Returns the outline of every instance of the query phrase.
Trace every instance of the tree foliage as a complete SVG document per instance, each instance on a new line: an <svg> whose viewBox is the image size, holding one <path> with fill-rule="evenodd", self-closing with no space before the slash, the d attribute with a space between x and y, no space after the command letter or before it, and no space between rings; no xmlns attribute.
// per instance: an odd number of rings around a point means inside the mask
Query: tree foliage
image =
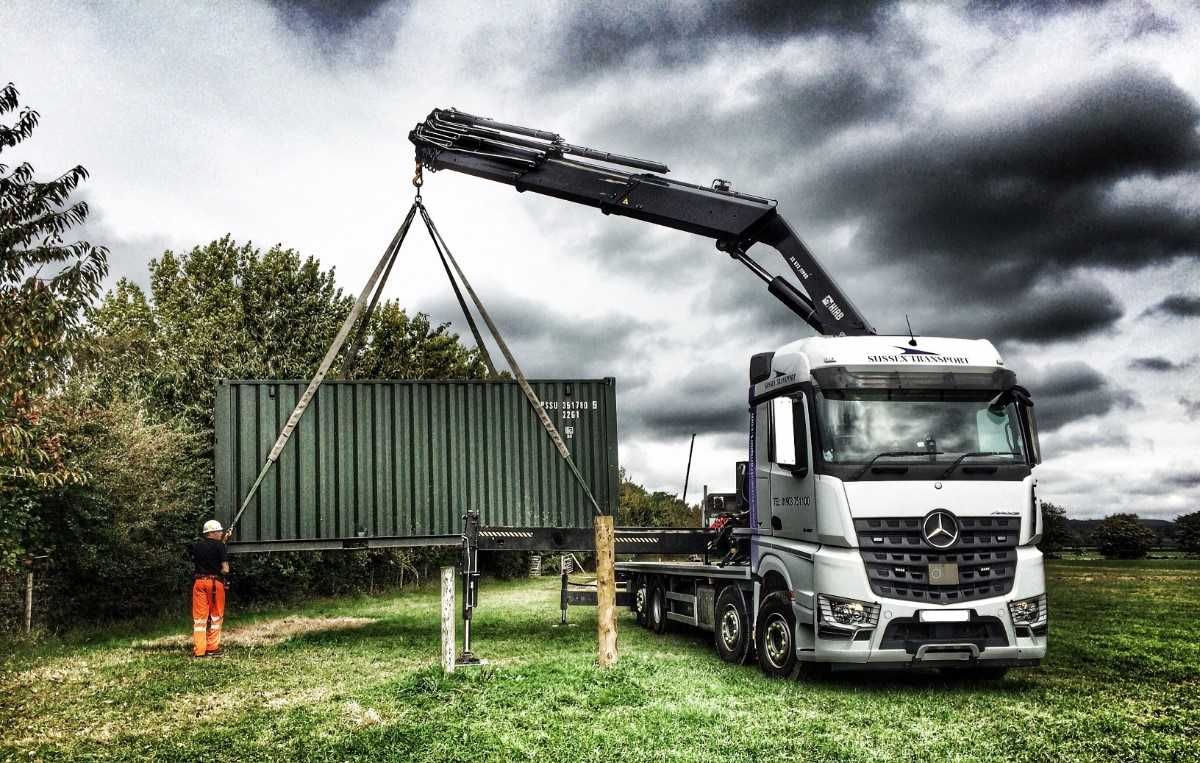
<svg viewBox="0 0 1200 763"><path fill-rule="evenodd" d="M630 480L623 468L620 473L619 500L619 520L622 525L648 527L698 527L700 523L700 510L698 506L692 506L687 504L674 494L661 491L649 492L645 487Z"/></svg>
<svg viewBox="0 0 1200 763"><path fill-rule="evenodd" d="M311 378L353 302L337 287L333 270L324 268L314 259L276 245L265 252L225 237L181 255L168 251L150 264L149 292L129 280L120 280L89 313L87 352L80 352L52 413L61 416L81 468L97 476L87 485L75 485L45 495L37 507L52 556L53 597L59 617L112 618L160 609L174 602L189 579L185 547L213 511L212 445L214 392L219 378ZM339 593L412 578L433 555L401 551L376 551L346 554L281 554L241 557L235 563L234 596L241 598L281 598L300 593ZM369 324L357 372L372 378L471 378L486 371L476 352L463 346L446 325L432 325L425 314L410 315L393 302L380 303Z"/></svg>
<svg viewBox="0 0 1200 763"><path fill-rule="evenodd" d="M1200 553L1200 511L1179 516L1175 521L1175 536L1181 550L1191 553Z"/></svg>
<svg viewBox="0 0 1200 763"><path fill-rule="evenodd" d="M65 442L62 421L48 411L43 399L63 382L83 335L83 309L94 299L107 272L107 251L83 241L65 242L63 237L88 218L88 204L70 199L88 173L78 165L54 179L39 181L31 164L23 162L13 167L0 163L0 570L13 567L20 556L37 549L38 526L36 513L39 497L46 491L84 482L86 473L70 459L71 445ZM39 120L38 111L20 107L18 90L10 83L0 89L0 154L32 137ZM6 121L16 112L15 121Z"/></svg>
<svg viewBox="0 0 1200 763"><path fill-rule="evenodd" d="M1078 538L1075 532L1070 528L1064 508L1050 502L1042 501L1041 506L1043 529L1042 537L1038 544L1038 548L1045 554L1051 556L1056 556L1066 547L1078 543Z"/></svg>
<svg viewBox="0 0 1200 763"><path fill-rule="evenodd" d="M1107 517L1092 533L1092 540L1106 558L1127 559L1143 559L1155 545L1156 537L1154 532L1140 524L1136 514L1126 513L1118 513Z"/></svg>

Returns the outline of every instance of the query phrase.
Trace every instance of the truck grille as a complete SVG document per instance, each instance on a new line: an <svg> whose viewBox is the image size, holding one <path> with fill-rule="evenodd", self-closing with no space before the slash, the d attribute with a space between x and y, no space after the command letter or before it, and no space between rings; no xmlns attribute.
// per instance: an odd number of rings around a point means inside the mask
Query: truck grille
<svg viewBox="0 0 1200 763"><path fill-rule="evenodd" d="M994 517L958 517L960 536L955 544L947 549L936 549L926 543L921 531L922 518L855 519L854 523L864 564L873 592L885 597L944 605L1009 594L1014 584L1020 518ZM931 585L927 579L928 565L938 563L954 563L958 565L959 583L950 585Z"/></svg>

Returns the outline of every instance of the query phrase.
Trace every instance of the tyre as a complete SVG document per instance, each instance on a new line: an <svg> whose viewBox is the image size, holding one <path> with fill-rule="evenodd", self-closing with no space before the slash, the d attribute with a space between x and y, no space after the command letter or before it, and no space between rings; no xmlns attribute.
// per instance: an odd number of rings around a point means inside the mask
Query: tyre
<svg viewBox="0 0 1200 763"><path fill-rule="evenodd" d="M728 585L722 589L717 598L715 606L714 631L714 642L716 650L723 661L734 664L745 664L752 653L753 636L744 596L736 586Z"/></svg>
<svg viewBox="0 0 1200 763"><path fill-rule="evenodd" d="M636 622L643 627L648 627L648 599L649 593L646 578L638 576L633 583L634 599L633 608Z"/></svg>
<svg viewBox="0 0 1200 763"><path fill-rule="evenodd" d="M659 580L653 580L648 584L649 595L648 599L647 626L651 631L661 634L666 630L667 622L666 614L667 610L667 603L664 584Z"/></svg>
<svg viewBox="0 0 1200 763"><path fill-rule="evenodd" d="M796 625L791 602L785 593L778 592L768 595L760 604L756 625L755 642L758 662L763 672L768 676L774 678L796 678L799 674L801 664L797 658L795 644Z"/></svg>

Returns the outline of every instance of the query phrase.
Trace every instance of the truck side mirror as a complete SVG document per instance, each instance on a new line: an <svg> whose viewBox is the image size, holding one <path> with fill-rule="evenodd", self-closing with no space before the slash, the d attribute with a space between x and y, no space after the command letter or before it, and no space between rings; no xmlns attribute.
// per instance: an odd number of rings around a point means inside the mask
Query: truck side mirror
<svg viewBox="0 0 1200 763"><path fill-rule="evenodd" d="M788 469L798 476L807 475L807 442L803 404L788 397L780 397L771 401L771 447L770 460L781 467Z"/></svg>

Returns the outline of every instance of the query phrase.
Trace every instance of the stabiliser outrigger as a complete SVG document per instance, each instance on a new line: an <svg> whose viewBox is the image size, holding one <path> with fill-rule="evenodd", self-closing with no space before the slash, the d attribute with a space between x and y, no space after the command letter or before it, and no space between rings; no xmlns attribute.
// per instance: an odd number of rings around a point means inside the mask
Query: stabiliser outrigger
<svg viewBox="0 0 1200 763"><path fill-rule="evenodd" d="M766 284L768 291L821 335L874 335L875 331L776 209L776 201L733 191L726 180L714 180L710 188L661 177L669 171L665 164L568 144L556 133L499 122L452 109L436 109L410 132L418 163L431 170L447 169L514 186L518 191L542 194L600 209L603 213L624 216L714 239L718 249L742 264ZM807 292L807 296L782 276L773 276L746 254L751 246L761 243L776 249ZM644 171L635 173L597 164L593 161Z"/></svg>

